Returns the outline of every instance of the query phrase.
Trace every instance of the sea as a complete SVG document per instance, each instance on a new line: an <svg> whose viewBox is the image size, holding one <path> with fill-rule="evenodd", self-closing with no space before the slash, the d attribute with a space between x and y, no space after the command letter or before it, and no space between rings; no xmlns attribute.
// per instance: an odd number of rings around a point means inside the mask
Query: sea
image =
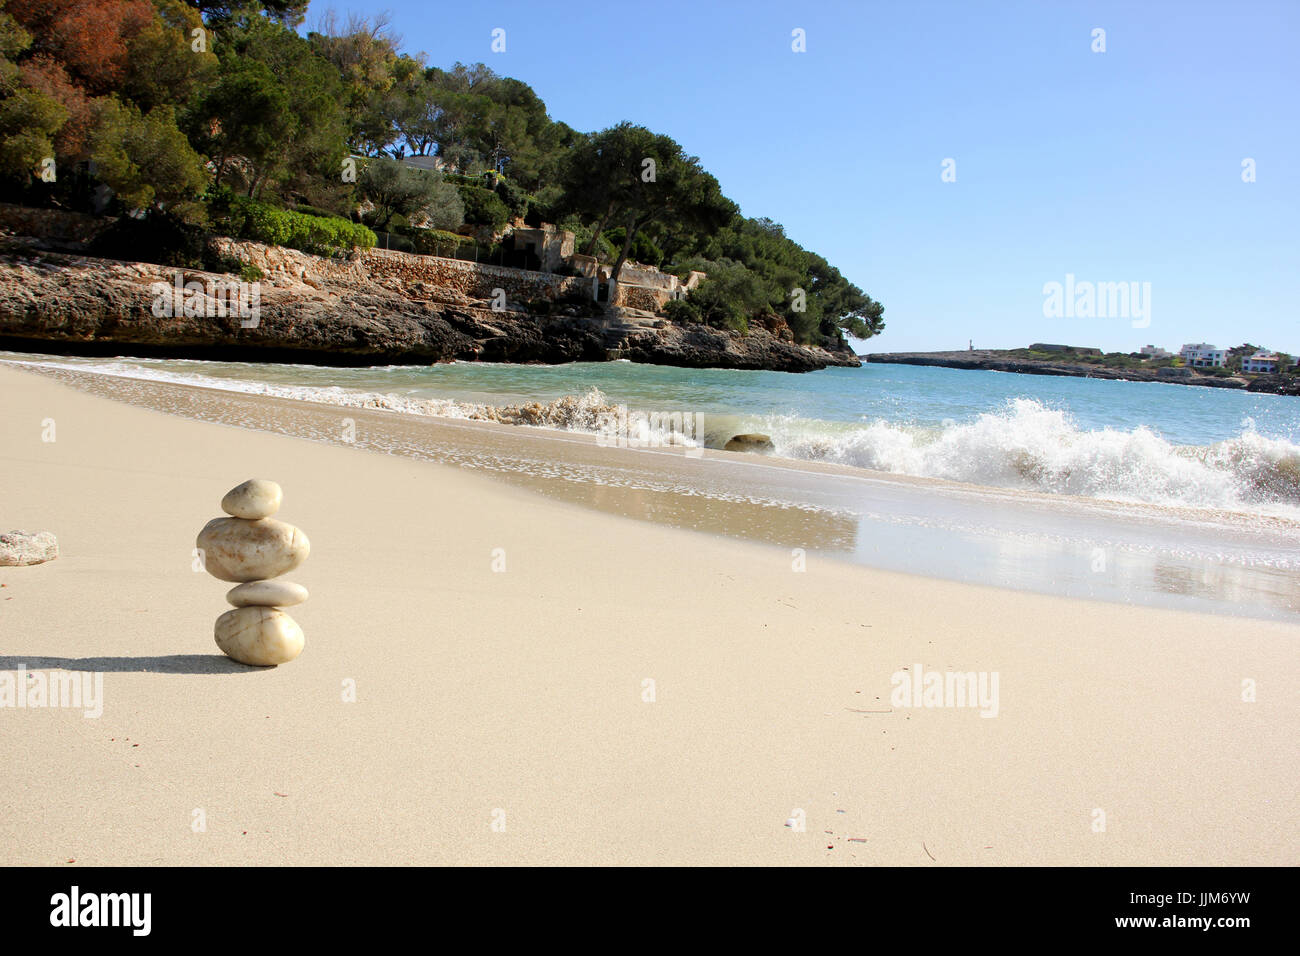
<svg viewBox="0 0 1300 956"><path fill-rule="evenodd" d="M691 508L621 506L602 496L606 510L751 538L796 551L802 533L809 551L891 570L1078 597L1300 621L1300 398L1184 385L877 364L800 374L642 365L623 361L552 366L473 363L345 368L122 357L99 358L0 353L0 361L82 380L153 382L396 416L405 421L519 421L517 434L595 435L599 443L654 452L654 459L587 460L580 474L516 462L514 469L440 452L433 441L424 457L501 472L530 473L531 483L601 485L692 498ZM827 516L796 531L790 522L730 514L738 500L762 509ZM709 455L741 433L769 436L767 454ZM710 500L734 522L700 520ZM667 481L662 456L683 458ZM546 457L529 441L528 462Z"/></svg>

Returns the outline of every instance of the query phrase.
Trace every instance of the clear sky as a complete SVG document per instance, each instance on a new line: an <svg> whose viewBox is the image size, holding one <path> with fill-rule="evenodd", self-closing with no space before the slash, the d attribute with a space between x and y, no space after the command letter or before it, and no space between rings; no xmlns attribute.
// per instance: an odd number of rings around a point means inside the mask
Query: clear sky
<svg viewBox="0 0 1300 956"><path fill-rule="evenodd" d="M747 215L771 217L885 305L886 331L858 351L1014 347L1040 340L1123 350L1205 341L1225 347L1247 341L1300 354L1300 0L1123 0L1116 2L912 0L667 0L582 4L513 0L437 3L426 0L314 1L307 24L323 11L390 12L405 49L441 66L479 61L532 85L554 118L586 131L628 120L674 137L712 173ZM1137 317L1044 317L1044 285L1069 275L1080 282L1150 282L1149 328ZM505 29L506 52L492 53L492 29ZM791 51L794 29L806 31L806 53ZM1256 182L1243 183L1243 159L1254 159ZM954 160L955 182L941 180L945 159ZM1093 52L1097 27L1105 30L1105 52Z"/></svg>

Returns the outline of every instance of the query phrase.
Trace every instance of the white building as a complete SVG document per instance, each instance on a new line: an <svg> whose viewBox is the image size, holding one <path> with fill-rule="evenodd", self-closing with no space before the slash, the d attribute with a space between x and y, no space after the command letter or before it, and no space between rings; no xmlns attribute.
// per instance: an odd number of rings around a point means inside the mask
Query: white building
<svg viewBox="0 0 1300 956"><path fill-rule="evenodd" d="M446 169L447 165L440 157L432 156L407 156L398 160L399 164L427 171L442 171Z"/></svg>
<svg viewBox="0 0 1300 956"><path fill-rule="evenodd" d="M1242 360L1242 368L1243 372L1262 373L1273 373L1278 370L1279 356L1275 353L1261 350Z"/></svg>
<svg viewBox="0 0 1300 956"><path fill-rule="evenodd" d="M1173 357L1173 353L1153 345L1146 345L1139 350L1139 354L1147 358L1156 359L1167 359Z"/></svg>
<svg viewBox="0 0 1300 956"><path fill-rule="evenodd" d="M1208 343L1199 343L1195 344L1184 344L1178 353L1186 365L1194 367L1223 367L1226 356L1226 350L1221 350Z"/></svg>

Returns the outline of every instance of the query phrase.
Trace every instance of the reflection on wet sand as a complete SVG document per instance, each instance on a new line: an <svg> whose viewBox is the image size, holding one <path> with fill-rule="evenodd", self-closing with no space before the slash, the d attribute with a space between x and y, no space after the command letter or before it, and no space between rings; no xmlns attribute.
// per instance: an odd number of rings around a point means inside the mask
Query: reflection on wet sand
<svg viewBox="0 0 1300 956"><path fill-rule="evenodd" d="M693 530L754 540L785 547L832 552L849 553L854 551L859 521L854 515L780 507L776 505L708 498L707 508L700 501L675 492L594 484L567 484L558 490L554 483L526 476L506 475L506 480L548 496L555 497L609 513Z"/></svg>

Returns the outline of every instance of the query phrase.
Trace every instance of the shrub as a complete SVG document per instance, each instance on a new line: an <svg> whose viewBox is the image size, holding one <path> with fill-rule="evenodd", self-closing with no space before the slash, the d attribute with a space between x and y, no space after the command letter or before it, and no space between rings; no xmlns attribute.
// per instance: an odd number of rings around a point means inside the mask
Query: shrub
<svg viewBox="0 0 1300 956"><path fill-rule="evenodd" d="M415 244L409 239L399 234L382 232L377 234L376 241L377 247L388 250L409 253L416 253Z"/></svg>
<svg viewBox="0 0 1300 956"><path fill-rule="evenodd" d="M464 221L470 224L491 226L494 231L501 229L510 219L509 209L494 192L481 186L457 185L464 207Z"/></svg>
<svg viewBox="0 0 1300 956"><path fill-rule="evenodd" d="M693 303L687 299L678 299L667 302L663 308L663 314L672 321L680 323L697 324L702 321L700 309Z"/></svg>
<svg viewBox="0 0 1300 956"><path fill-rule="evenodd" d="M501 176L498 180L495 191L498 197L507 208L510 216L523 218L527 216L530 202L530 196L526 191L505 178Z"/></svg>
<svg viewBox="0 0 1300 956"><path fill-rule="evenodd" d="M444 231L428 229L414 229L409 233L409 237L417 253L450 258L454 258L458 249L461 245L473 241L467 237Z"/></svg>
<svg viewBox="0 0 1300 956"><path fill-rule="evenodd" d="M217 230L233 237L293 248L313 254L328 256L340 255L355 248L368 249L375 245L377 236L367 227L339 217L310 215L286 210L242 196L234 196L225 191L214 194L209 203L209 210Z"/></svg>
<svg viewBox="0 0 1300 956"><path fill-rule="evenodd" d="M293 211L306 215L322 217L334 217L336 214L328 210L305 204L298 204Z"/></svg>
<svg viewBox="0 0 1300 956"><path fill-rule="evenodd" d="M729 328L747 333L749 317L769 310L770 306L766 291L760 278L740 263L725 258L702 264L708 277L689 294L688 301L699 309L702 319L712 326Z"/></svg>

